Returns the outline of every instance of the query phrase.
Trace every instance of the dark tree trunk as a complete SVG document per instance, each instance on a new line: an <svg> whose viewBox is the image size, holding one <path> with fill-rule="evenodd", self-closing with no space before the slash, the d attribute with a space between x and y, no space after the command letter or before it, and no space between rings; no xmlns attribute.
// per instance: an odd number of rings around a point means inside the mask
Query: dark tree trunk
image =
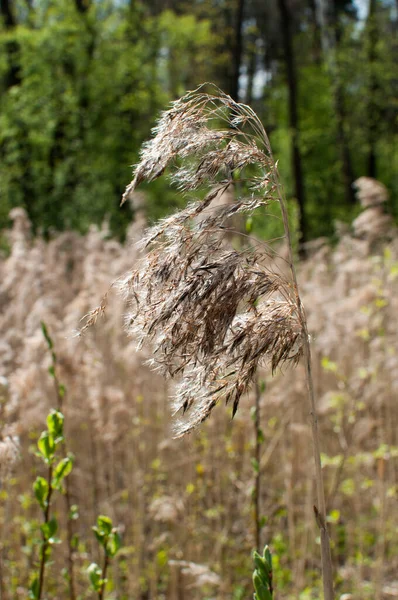
<svg viewBox="0 0 398 600"><path fill-rule="evenodd" d="M245 100L246 104L251 105L253 100L254 79L256 72L257 53L256 42L256 35L251 35L247 47L247 81L246 96Z"/></svg>
<svg viewBox="0 0 398 600"><path fill-rule="evenodd" d="M376 145L377 139L377 133L378 111L376 97L378 90L378 85L375 72L376 54L376 48L378 41L378 32L376 18L376 10L377 0L370 0L368 20L367 26L368 30L368 61L370 70L368 114L368 144L369 148L367 162L367 175L373 178L377 177Z"/></svg>
<svg viewBox="0 0 398 600"><path fill-rule="evenodd" d="M75 0L76 9L77 9L79 13L84 14L86 13L90 5L90 0Z"/></svg>
<svg viewBox="0 0 398 600"><path fill-rule="evenodd" d="M305 208L304 184L303 180L302 161L299 145L299 129L298 116L297 85L296 72L293 54L290 14L285 0L278 0L280 15L284 52L287 74L287 79L289 94L289 123L291 131L292 155L292 164L294 179L294 194L297 200L299 209L299 225L300 229L299 244L299 252L302 257L305 254L303 245L308 239L308 222Z"/></svg>
<svg viewBox="0 0 398 600"><path fill-rule="evenodd" d="M319 18L321 26L321 36L324 59L331 81L334 110L336 121L336 141L342 166L341 171L344 189L345 201L348 206L355 203L356 199L352 184L355 178L353 170L350 151L345 128L346 126L346 116L343 87L340 80L340 67L338 61L337 49L342 33L340 24L338 0L334 0L331 5L327 4L325 0L321 0L319 8ZM327 8L331 9L327 12Z"/></svg>
<svg viewBox="0 0 398 600"><path fill-rule="evenodd" d="M15 27L16 23L12 8L12 0L0 0L0 12L4 22L6 28L10 28Z"/></svg>
<svg viewBox="0 0 398 600"><path fill-rule="evenodd" d="M351 157L346 137L345 126L346 116L344 104L343 91L340 82L337 80L334 95L337 124L337 138L342 164L342 172L344 187L346 204L349 205L355 204L356 200L354 189L352 185L355 178L353 172Z"/></svg>
<svg viewBox="0 0 398 600"><path fill-rule="evenodd" d="M230 89L230 94L233 99L237 101L239 100L239 80L242 58L243 45L242 40L243 19L244 13L244 0L238 0L235 22L235 32L232 51L232 60L233 68Z"/></svg>
<svg viewBox="0 0 398 600"><path fill-rule="evenodd" d="M21 83L21 75L19 61L19 44L14 40L8 40L5 45L5 49L8 60L8 68L4 78L4 85L6 90ZM13 10L12 0L0 0L0 13L7 31L15 28L17 24Z"/></svg>
<svg viewBox="0 0 398 600"><path fill-rule="evenodd" d="M336 117L336 136L342 164L342 173L345 195L346 204L349 205L355 204L356 198L352 185L355 178L353 171L351 158L345 129L346 117L343 88L341 84L340 75L340 69L337 58L337 54L335 51L335 63L331 68L332 83L334 90L334 102ZM332 28L334 39L332 43L336 49L339 44L342 33L339 17L337 0L334 0L332 14ZM325 47L325 52L329 51L329 47Z"/></svg>
<svg viewBox="0 0 398 600"><path fill-rule="evenodd" d="M317 15L316 0L309 0L309 7L311 14L312 26L312 30L313 36L312 38L313 54L315 62L319 64L321 63L322 53L322 38L321 29Z"/></svg>

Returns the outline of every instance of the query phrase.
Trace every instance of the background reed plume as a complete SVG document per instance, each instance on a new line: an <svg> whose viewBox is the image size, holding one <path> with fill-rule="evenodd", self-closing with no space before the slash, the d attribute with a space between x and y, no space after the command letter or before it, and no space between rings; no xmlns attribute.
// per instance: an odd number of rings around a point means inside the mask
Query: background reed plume
<svg viewBox="0 0 398 600"><path fill-rule="evenodd" d="M187 195L194 193L201 198L189 202L186 208L163 220L147 231L140 245L146 251L138 267L119 282L130 307L126 322L129 332L142 343L147 340L153 341L153 366L169 377L180 376L175 395L174 411L185 414L176 427L176 435L183 435L207 418L220 399L232 404L235 415L241 397L249 388L260 362L268 362L273 370L286 361L296 362L301 354L303 332L299 320L295 295L291 283L263 259L273 255L272 247L263 244L260 252L250 247L234 248L225 240L231 218L239 214L250 215L257 209L278 200L278 177L265 132L257 117L249 107L237 103L217 89L215 95L204 93L201 87L175 102L170 110L164 113L154 131L155 137L144 145L140 162L135 168L134 178L123 196L123 202L141 182L155 180L168 168L172 181ZM228 202L224 202L227 190L238 189L241 193Z"/></svg>

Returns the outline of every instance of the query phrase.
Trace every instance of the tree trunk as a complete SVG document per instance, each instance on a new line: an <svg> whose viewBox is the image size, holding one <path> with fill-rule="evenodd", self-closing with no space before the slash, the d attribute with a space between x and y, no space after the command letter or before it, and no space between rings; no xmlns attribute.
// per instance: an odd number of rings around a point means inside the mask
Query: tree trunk
<svg viewBox="0 0 398 600"><path fill-rule="evenodd" d="M76 9L77 9L79 13L84 14L86 13L89 8L90 4L90 0L75 0Z"/></svg>
<svg viewBox="0 0 398 600"><path fill-rule="evenodd" d="M12 8L12 0L0 0L0 12L3 19L5 25L7 29L15 27L16 23Z"/></svg>
<svg viewBox="0 0 398 600"><path fill-rule="evenodd" d="M243 20L244 12L244 0L238 0L235 22L235 32L232 51L232 58L233 68L230 89L230 95L234 100L239 101L239 81L242 58L242 52L243 48L242 39Z"/></svg>
<svg viewBox="0 0 398 600"><path fill-rule="evenodd" d="M14 40L10 40L5 43L5 48L8 60L8 69L4 78L4 82L5 90L7 90L15 85L21 84L21 77L19 61L19 44ZM10 31L14 29L17 24L13 9L12 0L0 0L0 13L6 29Z"/></svg>
<svg viewBox="0 0 398 600"><path fill-rule="evenodd" d="M378 87L375 71L376 65L376 48L378 41L378 32L376 20L376 10L377 0L370 0L369 8L369 12L367 24L368 34L368 60L370 72L369 90L368 99L369 97L368 110L368 144L369 148L367 162L367 173L368 177L377 178L376 148L378 112L376 98Z"/></svg>
<svg viewBox="0 0 398 600"><path fill-rule="evenodd" d="M302 257L305 254L303 245L308 239L308 223L306 214L301 152L299 146L299 132L298 113L297 90L297 82L295 65L293 55L291 27L291 20L288 8L285 0L278 0L278 4L280 13L283 43L287 74L287 79L289 94L289 124L291 132L292 154L292 164L294 179L294 194L297 200L299 209L299 227L300 231L299 238L299 252Z"/></svg>
<svg viewBox="0 0 398 600"><path fill-rule="evenodd" d="M356 198L354 189L352 185L355 178L353 172L351 157L345 132L345 124L346 116L344 104L343 91L342 87L339 81L336 81L334 93L334 99L337 123L337 138L342 164L342 174L344 186L346 205L352 205L356 203Z"/></svg>
<svg viewBox="0 0 398 600"><path fill-rule="evenodd" d="M247 80L246 95L245 100L246 104L251 105L253 100L254 83L254 79L256 72L257 51L256 44L256 36L251 34L247 47Z"/></svg>
<svg viewBox="0 0 398 600"><path fill-rule="evenodd" d="M314 60L317 64L321 64L322 52L322 34L320 25L319 20L317 17L317 13L316 0L309 0L309 7L311 15L312 25L312 43Z"/></svg>
<svg viewBox="0 0 398 600"><path fill-rule="evenodd" d="M340 71L336 51L335 55L334 70L332 67L332 84L334 88L334 100L337 122L337 138L342 164L342 173L344 185L346 203L349 205L355 204L356 198L352 185L355 178L353 172L351 157L346 136L345 129L346 115L344 101L344 93L340 78ZM334 45L336 49L340 42L342 34L339 17L337 0L334 0L333 7L333 20L332 27L334 34Z"/></svg>
<svg viewBox="0 0 398 600"><path fill-rule="evenodd" d="M326 5L324 0L319 0L319 18L321 26L323 53L325 62L331 81L334 108L336 119L336 139L341 161L342 169L342 176L346 205L354 205L356 201L355 193L352 184L355 178L353 170L351 157L345 129L346 117L344 98L344 93L340 78L340 70L337 58L336 49L341 38L341 29L339 19L337 0L334 0L332 7L330 29L326 12Z"/></svg>

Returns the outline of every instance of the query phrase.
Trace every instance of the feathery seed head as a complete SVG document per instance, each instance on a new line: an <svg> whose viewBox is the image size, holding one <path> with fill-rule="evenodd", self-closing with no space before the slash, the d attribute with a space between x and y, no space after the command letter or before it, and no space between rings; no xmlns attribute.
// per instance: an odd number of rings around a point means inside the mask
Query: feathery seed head
<svg viewBox="0 0 398 600"><path fill-rule="evenodd" d="M264 254L270 256L267 248L260 253L247 245L239 250L228 245L225 234L234 215L251 213L277 199L278 177L266 134L257 116L249 107L237 103L218 89L215 94L206 94L200 88L175 102L170 110L164 113L154 131L154 138L144 145L139 164L134 168L134 178L122 198L123 203L142 181L152 181L169 169L172 181L186 193L198 192L185 208L148 229L140 245L143 252L138 268L119 281L118 285L129 305L126 323L128 332L142 343L149 340L153 345L152 366L168 377L180 376L173 410L184 414L175 432L182 436L207 418L220 399L232 404L235 413L242 395L249 389L259 364L268 363L273 371L284 362L298 360L301 353L302 329L298 315L296 299L289 281L280 273L273 271L264 261ZM213 201L222 198L228 189L238 189L242 194L231 202L212 205Z"/></svg>

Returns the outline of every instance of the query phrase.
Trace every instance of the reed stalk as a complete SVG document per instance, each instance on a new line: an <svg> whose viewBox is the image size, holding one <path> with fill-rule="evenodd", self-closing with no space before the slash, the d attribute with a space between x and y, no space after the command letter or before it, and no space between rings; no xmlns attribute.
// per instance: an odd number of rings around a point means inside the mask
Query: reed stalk
<svg viewBox="0 0 398 600"><path fill-rule="evenodd" d="M297 364L302 357L305 363L315 465L317 504L314 508L316 520L320 531L324 600L333 600L332 569L321 462L319 432L311 364L311 348L304 308L301 301L294 262L292 239L285 196L267 134L259 118L250 107L236 102L212 84L204 84L176 101L160 118L152 139L145 144L132 181L126 189L122 204L143 181L151 182L168 171L173 183L188 196L194 194L194 199L183 209L148 229L141 243L142 256L137 265L116 283L130 306L126 318L127 331L138 341L138 347L148 342L152 345L152 366L166 377L178 380L173 408L180 416L175 429L176 437L183 436L202 423L221 401L232 405L232 415L237 411L242 395L255 385L258 367L268 365L274 371L283 364ZM228 235L247 235L234 229L233 222L238 215L250 216L276 203L280 206L284 235L288 248L288 278L278 266L274 240L256 241L237 250L228 243ZM105 297L101 306L90 313L82 332L105 311ZM205 93L211 85L213 93Z"/></svg>

